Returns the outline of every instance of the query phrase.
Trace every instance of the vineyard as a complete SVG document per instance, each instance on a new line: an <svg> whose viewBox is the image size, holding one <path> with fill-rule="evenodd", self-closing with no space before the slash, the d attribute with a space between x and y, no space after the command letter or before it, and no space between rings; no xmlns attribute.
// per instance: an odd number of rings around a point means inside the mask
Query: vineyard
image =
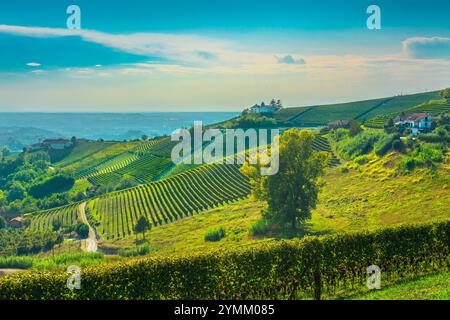
<svg viewBox="0 0 450 320"><path fill-rule="evenodd" d="M316 138L314 142L313 143L313 147L315 150L329 152L331 155L330 166L334 167L335 166L339 165L340 163L339 159L335 156L331 149L331 148L327 139L321 136L316 136Z"/></svg>
<svg viewBox="0 0 450 320"><path fill-rule="evenodd" d="M114 239L127 237L134 234L132 230L138 218L143 215L155 226L171 222L204 210L232 201L246 197L249 193L250 187L247 178L239 172L239 165L205 165L170 178L122 191L108 194L90 201L88 205L93 215L98 217L100 224L98 229L101 234L108 239Z"/></svg>
<svg viewBox="0 0 450 320"><path fill-rule="evenodd" d="M43 231L52 230L54 221L58 221L62 225L75 225L78 219L78 209L79 203L45 211L39 212L33 215L31 221L30 225L30 229L34 231Z"/></svg>
<svg viewBox="0 0 450 320"><path fill-rule="evenodd" d="M433 100L423 103L412 108L407 109L402 111L407 115L414 113L429 113L433 115L439 114L443 112L450 112L450 103L445 100ZM400 116L401 112L395 112L397 113L392 113L388 115L374 117L365 121L364 124L366 127L377 128L382 128L387 122L390 118L394 119L399 116Z"/></svg>
<svg viewBox="0 0 450 320"><path fill-rule="evenodd" d="M131 176L139 183L147 183L152 181L163 172L170 167L172 163L170 159L170 155L173 144L169 138L162 138L147 141L140 144L131 150L115 155L109 157L104 159L95 165L79 171L75 174L75 179L86 179L91 183L95 185L106 185L116 183L125 175Z"/></svg>

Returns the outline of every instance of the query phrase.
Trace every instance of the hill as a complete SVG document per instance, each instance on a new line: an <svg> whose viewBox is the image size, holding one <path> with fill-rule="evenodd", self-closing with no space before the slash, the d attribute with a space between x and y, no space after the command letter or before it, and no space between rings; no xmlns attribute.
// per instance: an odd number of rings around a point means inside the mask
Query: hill
<svg viewBox="0 0 450 320"><path fill-rule="evenodd" d="M439 99L439 91L430 92L368 100L344 103L304 107L287 108L275 114L274 117L280 125L307 126L313 126L324 125L333 120L346 119L353 119L361 121L370 117L392 113L404 109L423 103L432 99Z"/></svg>
<svg viewBox="0 0 450 320"><path fill-rule="evenodd" d="M402 109L396 112L391 113L367 119L364 123L365 126L371 128L382 128L386 124L389 119L394 119L398 116L403 113L406 115L414 113L429 113L433 115L437 115L443 112L450 112L450 102L444 99L439 99L437 100L431 100L420 104L413 107L409 108Z"/></svg>

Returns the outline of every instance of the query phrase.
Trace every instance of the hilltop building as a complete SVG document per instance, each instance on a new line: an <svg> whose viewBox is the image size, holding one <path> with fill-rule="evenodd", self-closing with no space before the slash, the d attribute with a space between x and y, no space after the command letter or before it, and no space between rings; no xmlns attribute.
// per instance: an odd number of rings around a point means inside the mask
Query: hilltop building
<svg viewBox="0 0 450 320"><path fill-rule="evenodd" d="M272 99L270 103L271 104L266 105L263 101L260 105L256 104L253 106L243 111L243 114L249 113L254 114L273 114L283 109L282 105L281 100L274 101L276 99Z"/></svg>
<svg viewBox="0 0 450 320"><path fill-rule="evenodd" d="M417 134L421 132L430 130L432 123L432 118L431 114L427 113L416 113L408 115L404 116L401 116L396 120L395 125L399 126L404 128L411 129L412 134Z"/></svg>
<svg viewBox="0 0 450 320"><path fill-rule="evenodd" d="M63 150L63 149L71 147L74 143L70 140L66 139L45 139L39 143L35 144L32 145L24 148L24 150L28 151L49 150Z"/></svg>

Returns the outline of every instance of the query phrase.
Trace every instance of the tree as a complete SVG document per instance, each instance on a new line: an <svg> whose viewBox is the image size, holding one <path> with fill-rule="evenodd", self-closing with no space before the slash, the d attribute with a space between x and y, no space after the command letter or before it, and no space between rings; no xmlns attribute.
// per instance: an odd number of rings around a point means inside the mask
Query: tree
<svg viewBox="0 0 450 320"><path fill-rule="evenodd" d="M1 152L2 153L2 157L5 158L9 155L10 155L10 149L6 146L4 146Z"/></svg>
<svg viewBox="0 0 450 320"><path fill-rule="evenodd" d="M440 92L440 96L445 99L448 100L450 99L450 88L447 88L445 89Z"/></svg>
<svg viewBox="0 0 450 320"><path fill-rule="evenodd" d="M25 198L26 193L26 189L18 182L13 182L10 188L7 196L7 200L10 202L17 200L21 200Z"/></svg>
<svg viewBox="0 0 450 320"><path fill-rule="evenodd" d="M283 134L280 139L279 160L279 172L274 175L257 178L263 181L258 182L257 187L265 190L257 190L256 194L268 201L268 210L265 215L269 220L283 225L289 222L294 231L297 227L298 222L303 222L311 217L311 210L316 206L318 195L321 185L318 178L322 175L325 168L329 160L329 156L326 152L313 150L313 143L315 137L311 131L307 130L290 129ZM253 177L249 177L255 181L255 171L252 171Z"/></svg>
<svg viewBox="0 0 450 320"><path fill-rule="evenodd" d="M349 134L349 136L353 137L354 136L358 134L358 133L362 131L362 129L360 123L356 121L352 120L350 123Z"/></svg>
<svg viewBox="0 0 450 320"><path fill-rule="evenodd" d="M1 216L0 217L0 230L6 228L7 224L7 222L5 218Z"/></svg>
<svg viewBox="0 0 450 320"><path fill-rule="evenodd" d="M136 224L133 229L136 235L136 241L137 239L137 233L142 233L144 241L145 239L145 233L147 230L151 230L152 226L144 216L141 216L138 220Z"/></svg>
<svg viewBox="0 0 450 320"><path fill-rule="evenodd" d="M143 136L142 134L141 140L146 141L148 140L148 135L144 134Z"/></svg>
<svg viewBox="0 0 450 320"><path fill-rule="evenodd" d="M86 224L80 221L76 223L75 230L75 231L79 236L81 239L85 239L88 238L89 234L89 226Z"/></svg>
<svg viewBox="0 0 450 320"><path fill-rule="evenodd" d="M71 139L72 144L75 145L77 143L77 139L74 135Z"/></svg>

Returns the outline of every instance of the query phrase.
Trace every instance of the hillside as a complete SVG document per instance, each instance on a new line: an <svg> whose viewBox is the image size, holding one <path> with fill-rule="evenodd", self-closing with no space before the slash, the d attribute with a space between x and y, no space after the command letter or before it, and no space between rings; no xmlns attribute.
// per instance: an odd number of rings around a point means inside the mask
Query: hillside
<svg viewBox="0 0 450 320"><path fill-rule="evenodd" d="M420 104L410 108L405 108L395 112L383 115L368 119L364 122L364 126L372 128L382 128L386 124L389 119L394 119L403 113L406 115L414 113L429 113L433 115L437 115L443 112L450 112L450 102L444 99L440 99L438 100L431 100Z"/></svg>
<svg viewBox="0 0 450 320"><path fill-rule="evenodd" d="M299 126L313 126L324 125L333 120L346 119L353 119L361 121L368 118L391 113L417 105L433 99L439 99L439 91L392 97L378 99L336 104L302 107L287 108L275 114L274 118L281 124Z"/></svg>

